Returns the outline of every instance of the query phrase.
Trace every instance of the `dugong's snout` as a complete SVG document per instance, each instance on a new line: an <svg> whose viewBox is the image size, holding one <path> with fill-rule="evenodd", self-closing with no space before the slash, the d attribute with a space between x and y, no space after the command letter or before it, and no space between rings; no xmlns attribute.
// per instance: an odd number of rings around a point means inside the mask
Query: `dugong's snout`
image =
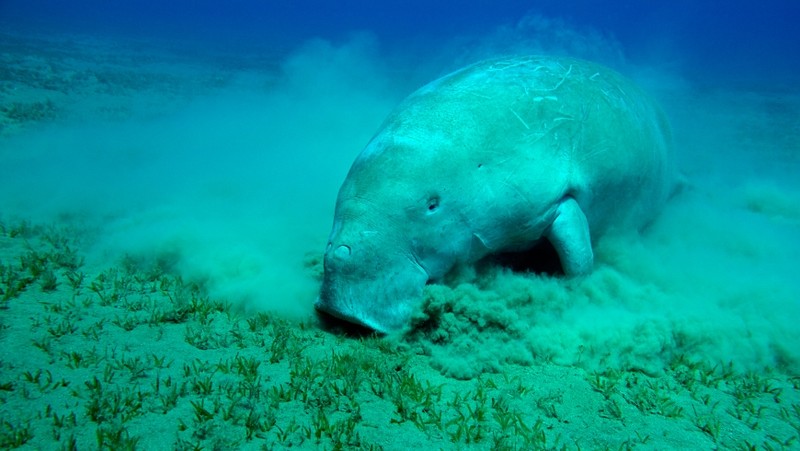
<svg viewBox="0 0 800 451"><path fill-rule="evenodd" d="M380 252L367 246L352 245L332 242L328 246L324 259L324 274L320 294L315 303L315 309L339 319L366 327L381 333L397 331L407 325L416 303L422 298L422 290L428 279L427 273L413 261L394 254L394 259L389 251Z"/></svg>

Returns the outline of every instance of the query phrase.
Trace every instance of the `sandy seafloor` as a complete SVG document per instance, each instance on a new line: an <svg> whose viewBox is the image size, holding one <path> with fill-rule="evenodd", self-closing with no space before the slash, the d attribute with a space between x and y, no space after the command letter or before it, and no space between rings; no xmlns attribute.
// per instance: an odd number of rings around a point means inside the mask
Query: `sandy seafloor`
<svg viewBox="0 0 800 451"><path fill-rule="evenodd" d="M430 285L413 329L401 337L361 337L323 330L311 310L337 188L352 160L397 100L439 73L381 56L380 45L367 35L336 43L314 41L292 51L231 56L221 52L189 52L157 42L5 34L0 41L0 181L0 448L47 449L482 449L800 449L800 274L797 263L800 243L800 87L754 83L720 86L692 83L661 69L630 66L629 74L654 94L672 118L679 163L688 182L655 223L638 235L609 237L598 243L595 272L576 281L488 265L452 276L446 285Z"/></svg>

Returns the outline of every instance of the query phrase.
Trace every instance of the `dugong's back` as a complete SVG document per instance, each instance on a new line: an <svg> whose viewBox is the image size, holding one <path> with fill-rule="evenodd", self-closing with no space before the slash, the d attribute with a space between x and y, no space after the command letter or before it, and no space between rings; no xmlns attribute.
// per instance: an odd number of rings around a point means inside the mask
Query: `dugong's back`
<svg viewBox="0 0 800 451"><path fill-rule="evenodd" d="M527 196L570 195L578 201L588 218L592 235L600 234L610 226L638 227L650 220L661 208L673 189L674 179L670 129L667 119L656 103L634 83L606 67L578 59L537 56L527 56L487 60L465 68L432 82L407 98L387 120L375 140L383 136L420 136L428 140L438 132L447 134L451 142L445 149L462 153L456 156L442 151L425 164L436 166L437 173L450 171L454 178L465 169L456 163L465 160L464 153L472 153L469 164L479 161L497 166L507 162L508 174L504 182L513 184Z"/></svg>

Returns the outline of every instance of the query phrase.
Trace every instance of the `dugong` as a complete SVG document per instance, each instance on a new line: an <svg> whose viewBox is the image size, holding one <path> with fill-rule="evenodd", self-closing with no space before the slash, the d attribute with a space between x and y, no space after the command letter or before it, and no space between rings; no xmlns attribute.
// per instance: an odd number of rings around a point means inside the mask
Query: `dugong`
<svg viewBox="0 0 800 451"><path fill-rule="evenodd" d="M593 264L592 242L611 229L637 229L650 222L665 203L675 185L668 120L656 103L632 82L608 68L582 60L541 56L525 56L486 60L441 77L411 94L393 111L354 162L337 195L334 222L324 256L324 273L316 310L385 334L403 329L422 302L423 286L439 279L457 265L470 264L492 253L523 251L546 239L553 245L566 276L590 274Z"/></svg>

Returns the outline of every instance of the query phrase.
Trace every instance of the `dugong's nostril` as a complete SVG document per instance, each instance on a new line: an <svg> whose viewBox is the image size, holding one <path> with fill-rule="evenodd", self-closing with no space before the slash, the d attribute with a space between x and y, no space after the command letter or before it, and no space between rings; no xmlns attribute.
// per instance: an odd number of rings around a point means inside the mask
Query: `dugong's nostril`
<svg viewBox="0 0 800 451"><path fill-rule="evenodd" d="M339 259L346 259L350 257L351 251L350 247L346 245L341 245L336 248L334 252L334 256Z"/></svg>

